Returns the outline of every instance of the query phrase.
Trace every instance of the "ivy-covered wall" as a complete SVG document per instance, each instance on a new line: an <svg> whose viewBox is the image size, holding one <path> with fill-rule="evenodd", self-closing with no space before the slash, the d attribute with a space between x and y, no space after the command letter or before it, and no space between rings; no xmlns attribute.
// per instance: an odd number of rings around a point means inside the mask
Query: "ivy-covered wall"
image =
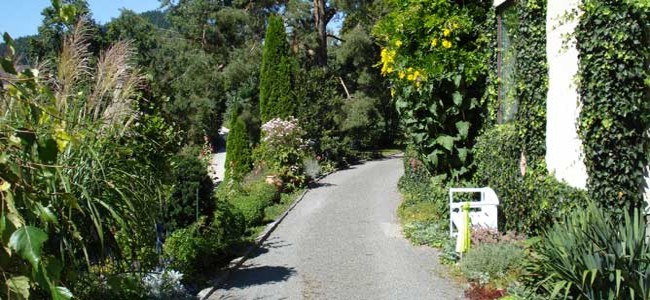
<svg viewBox="0 0 650 300"><path fill-rule="evenodd" d="M576 33L580 61L579 66L579 91L583 107L580 116L580 134L583 141L586 165L589 176L587 184L591 197L606 207L624 209L629 206L641 207L644 203L641 192L643 184L643 168L648 165L648 151L650 147L647 134L650 123L650 24L650 5L649 1L603 0L583 0L583 11Z"/></svg>

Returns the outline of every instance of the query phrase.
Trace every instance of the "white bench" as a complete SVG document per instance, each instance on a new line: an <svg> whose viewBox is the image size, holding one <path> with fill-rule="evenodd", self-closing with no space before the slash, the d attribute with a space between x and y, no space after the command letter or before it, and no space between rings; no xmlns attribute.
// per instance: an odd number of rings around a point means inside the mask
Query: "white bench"
<svg viewBox="0 0 650 300"><path fill-rule="evenodd" d="M470 211L469 213L471 226L498 229L498 210L499 200L495 192L490 187L484 187L482 188L450 188L449 192L450 206L450 222L449 226L450 234L452 237L457 235L459 226L463 220L461 207L464 203L469 202L470 206ZM480 198L470 201L454 201L454 193L480 193Z"/></svg>

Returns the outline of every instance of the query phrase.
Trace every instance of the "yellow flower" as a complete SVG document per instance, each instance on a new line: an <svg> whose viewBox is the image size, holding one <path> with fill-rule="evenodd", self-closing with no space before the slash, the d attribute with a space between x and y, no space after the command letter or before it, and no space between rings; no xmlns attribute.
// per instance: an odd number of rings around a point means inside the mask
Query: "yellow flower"
<svg viewBox="0 0 650 300"><path fill-rule="evenodd" d="M403 71L399 71L399 78L402 79L406 76L405 72Z"/></svg>
<svg viewBox="0 0 650 300"><path fill-rule="evenodd" d="M392 87L390 90L391 97L394 97L396 92L395 91Z"/></svg>
<svg viewBox="0 0 650 300"><path fill-rule="evenodd" d="M412 74L408 74L407 78L407 80L412 81L416 80L415 79L415 76Z"/></svg>
<svg viewBox="0 0 650 300"><path fill-rule="evenodd" d="M451 31L448 29L444 29L443 34L444 37L448 37L450 35Z"/></svg>
<svg viewBox="0 0 650 300"><path fill-rule="evenodd" d="M407 73L408 71L409 73L413 71L413 69L414 68L410 67L407 69Z"/></svg>
<svg viewBox="0 0 650 300"><path fill-rule="evenodd" d="M415 86L416 84L417 89L418 88L421 86L421 82L420 81L416 81Z"/></svg>
<svg viewBox="0 0 650 300"><path fill-rule="evenodd" d="M403 44L401 40L397 40L396 42L395 40L395 46L399 48L402 44Z"/></svg>
<svg viewBox="0 0 650 300"><path fill-rule="evenodd" d="M431 47L436 47L438 43L438 40L436 39L432 39L431 42Z"/></svg>
<svg viewBox="0 0 650 300"><path fill-rule="evenodd" d="M395 70L391 67L387 67L386 69L386 73L390 74L391 73Z"/></svg>
<svg viewBox="0 0 650 300"><path fill-rule="evenodd" d="M448 48L452 47L452 43L448 40L443 40L442 45L444 48Z"/></svg>

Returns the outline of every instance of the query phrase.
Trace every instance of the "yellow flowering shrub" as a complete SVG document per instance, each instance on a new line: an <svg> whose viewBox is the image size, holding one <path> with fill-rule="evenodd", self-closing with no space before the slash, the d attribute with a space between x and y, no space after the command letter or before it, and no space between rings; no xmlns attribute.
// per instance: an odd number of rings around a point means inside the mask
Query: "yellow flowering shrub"
<svg viewBox="0 0 650 300"><path fill-rule="evenodd" d="M386 0L391 6L390 12L377 23L372 34L384 44L380 59L381 74L389 80L391 91L406 133L430 169L454 176L468 176L471 163L470 149L480 128L471 124L482 124L481 98L484 94L489 57L493 49L489 48L495 29L489 25L492 19L492 1L482 0L460 2L445 0Z"/></svg>

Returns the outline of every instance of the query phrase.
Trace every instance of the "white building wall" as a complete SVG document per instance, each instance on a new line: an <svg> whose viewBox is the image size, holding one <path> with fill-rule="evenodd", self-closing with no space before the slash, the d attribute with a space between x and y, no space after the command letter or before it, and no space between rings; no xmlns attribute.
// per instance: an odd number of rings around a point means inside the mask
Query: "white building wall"
<svg viewBox="0 0 650 300"><path fill-rule="evenodd" d="M588 175L583 159L582 144L578 134L578 124L580 109L580 104L576 84L576 76L578 69L578 52L573 42L567 41L567 34L572 33L577 25L577 20L567 21L564 17L567 12L577 9L580 0L548 0L547 15L547 54L549 73L549 84L547 100L546 157L547 168L550 173L554 174L557 179L566 181L569 185L580 188L585 188Z"/></svg>

